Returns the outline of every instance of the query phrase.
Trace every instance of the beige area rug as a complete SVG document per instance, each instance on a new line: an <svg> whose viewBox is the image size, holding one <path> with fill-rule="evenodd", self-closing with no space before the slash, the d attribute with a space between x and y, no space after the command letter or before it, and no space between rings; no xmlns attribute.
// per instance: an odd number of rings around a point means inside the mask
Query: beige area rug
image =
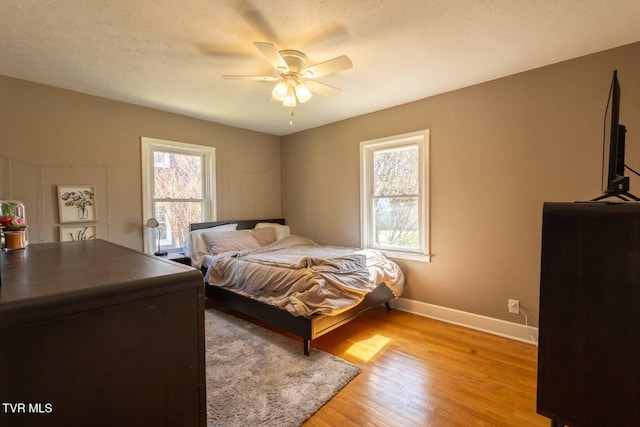
<svg viewBox="0 0 640 427"><path fill-rule="evenodd" d="M302 343L238 318L209 308L205 312L207 399L207 410L208 426L241 427L254 426L299 426L329 400L361 371L359 367L325 352L311 348L309 357L302 353Z"/></svg>

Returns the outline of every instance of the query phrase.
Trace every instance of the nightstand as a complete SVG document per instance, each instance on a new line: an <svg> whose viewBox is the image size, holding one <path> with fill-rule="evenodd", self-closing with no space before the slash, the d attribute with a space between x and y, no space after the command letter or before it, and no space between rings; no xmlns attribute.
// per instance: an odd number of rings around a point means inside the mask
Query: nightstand
<svg viewBox="0 0 640 427"><path fill-rule="evenodd" d="M184 253L178 252L171 252L166 255L162 256L157 256L159 257L157 258L170 260L179 263L186 265L191 266L191 261L190 257L187 257Z"/></svg>

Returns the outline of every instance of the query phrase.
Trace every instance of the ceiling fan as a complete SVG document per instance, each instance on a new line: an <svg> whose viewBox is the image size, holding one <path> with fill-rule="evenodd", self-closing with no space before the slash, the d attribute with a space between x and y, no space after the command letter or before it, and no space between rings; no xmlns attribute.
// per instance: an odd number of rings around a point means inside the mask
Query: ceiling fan
<svg viewBox="0 0 640 427"><path fill-rule="evenodd" d="M351 60L344 55L306 67L307 58L305 54L296 50L278 50L273 44L265 42L254 42L255 46L275 69L278 75L222 75L224 79L251 80L273 82L278 81L272 91L272 98L283 103L283 106L292 108L296 106L296 102L305 103L311 98L312 92L327 96L332 96L339 93L340 89L314 81L315 78L345 70L353 67Z"/></svg>

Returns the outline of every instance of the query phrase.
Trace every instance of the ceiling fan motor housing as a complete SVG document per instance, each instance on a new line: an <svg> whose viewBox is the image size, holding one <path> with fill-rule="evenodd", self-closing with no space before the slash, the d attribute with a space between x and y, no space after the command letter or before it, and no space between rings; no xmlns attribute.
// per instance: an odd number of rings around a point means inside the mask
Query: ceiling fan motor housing
<svg viewBox="0 0 640 427"><path fill-rule="evenodd" d="M287 64L291 72L298 73L302 70L307 60L306 54L296 50L281 50L279 52L282 57ZM285 73L287 70L278 70Z"/></svg>

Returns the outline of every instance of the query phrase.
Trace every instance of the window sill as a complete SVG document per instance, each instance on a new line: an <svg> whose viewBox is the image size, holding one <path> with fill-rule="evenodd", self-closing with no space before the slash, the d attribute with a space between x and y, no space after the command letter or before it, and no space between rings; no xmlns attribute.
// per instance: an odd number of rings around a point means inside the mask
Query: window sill
<svg viewBox="0 0 640 427"><path fill-rule="evenodd" d="M398 259L402 260L422 262L429 263L431 259L431 255L429 254L410 253L404 252L381 250L382 253L387 257L391 259Z"/></svg>

